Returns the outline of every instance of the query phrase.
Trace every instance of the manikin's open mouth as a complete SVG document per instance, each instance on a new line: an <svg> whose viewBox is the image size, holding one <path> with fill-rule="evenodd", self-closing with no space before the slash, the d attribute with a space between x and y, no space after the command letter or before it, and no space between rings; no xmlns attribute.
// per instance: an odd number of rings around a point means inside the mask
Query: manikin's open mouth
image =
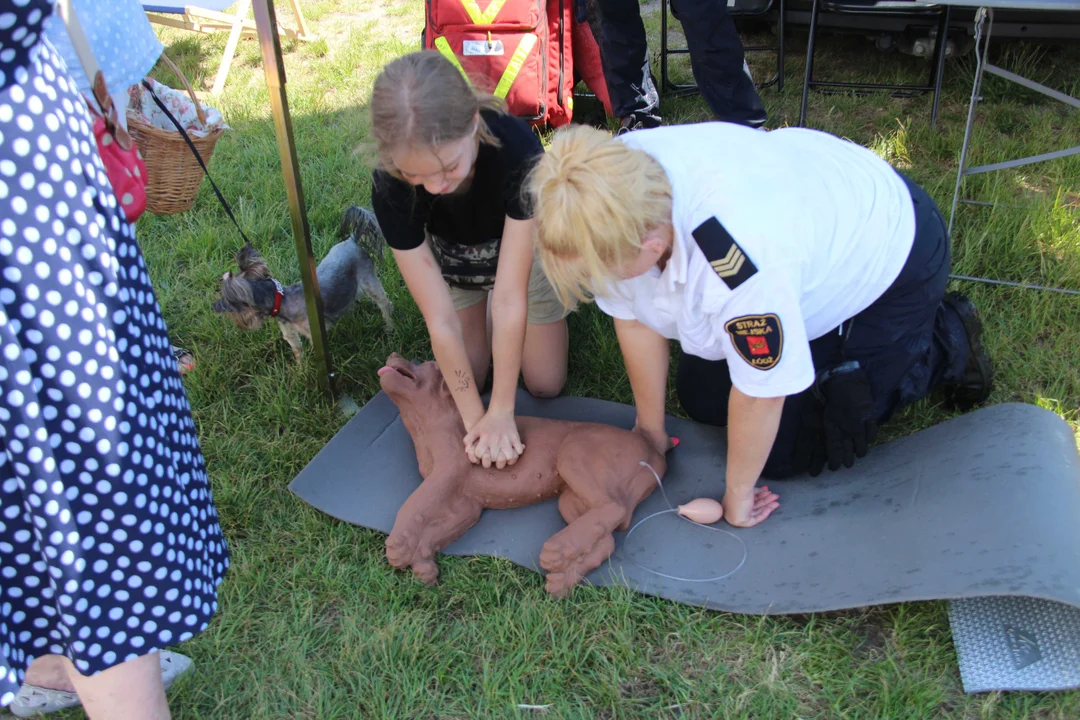
<svg viewBox="0 0 1080 720"><path fill-rule="evenodd" d="M396 373L412 380L416 379L414 374L407 368L387 365L377 370L377 375L381 378L390 373Z"/></svg>

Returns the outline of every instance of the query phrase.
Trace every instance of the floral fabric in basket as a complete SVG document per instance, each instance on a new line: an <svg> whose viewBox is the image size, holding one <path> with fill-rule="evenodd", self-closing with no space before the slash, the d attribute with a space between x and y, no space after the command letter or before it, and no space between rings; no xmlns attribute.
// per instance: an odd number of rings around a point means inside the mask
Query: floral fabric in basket
<svg viewBox="0 0 1080 720"><path fill-rule="evenodd" d="M202 104L207 120L205 127L200 123L194 103L189 95L182 91L176 90L149 78L147 80L158 97L191 137L203 137L219 129L229 129L218 109ZM170 131L176 131L175 126L157 104L149 92L144 91L140 84L131 87L131 108L140 111L147 121L157 127Z"/></svg>

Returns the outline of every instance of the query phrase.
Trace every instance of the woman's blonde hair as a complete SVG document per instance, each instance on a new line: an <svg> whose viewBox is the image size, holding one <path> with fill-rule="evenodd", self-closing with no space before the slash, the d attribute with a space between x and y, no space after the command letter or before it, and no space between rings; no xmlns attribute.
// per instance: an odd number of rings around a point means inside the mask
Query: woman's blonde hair
<svg viewBox="0 0 1080 720"><path fill-rule="evenodd" d="M396 177L400 176L390 157L390 150L403 147L436 148L444 143L459 140L470 133L480 110L507 111L504 101L480 90L464 76L462 71L436 50L425 50L403 56L386 65L375 80L370 106L372 130L379 167ZM498 141L480 116L478 131L480 141L498 147Z"/></svg>
<svg viewBox="0 0 1080 720"><path fill-rule="evenodd" d="M570 307L574 300L586 302L594 295L603 293L615 277L614 269L636 257L647 232L671 223L672 192L670 183L661 165L643 151L633 149L603 131L586 126L573 126L555 133L550 147L532 171L529 184L538 233L538 249L543 269L564 306Z"/></svg>

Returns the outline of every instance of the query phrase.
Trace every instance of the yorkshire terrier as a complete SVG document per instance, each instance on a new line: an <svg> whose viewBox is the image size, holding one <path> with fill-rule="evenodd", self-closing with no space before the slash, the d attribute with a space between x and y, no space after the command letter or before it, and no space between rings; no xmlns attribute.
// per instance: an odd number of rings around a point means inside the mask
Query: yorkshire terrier
<svg viewBox="0 0 1080 720"><path fill-rule="evenodd" d="M352 206L344 212L339 231L340 242L331 248L316 269L325 320L328 328L351 309L357 300L365 294L375 302L381 311L387 332L393 331L393 308L376 273L372 258L382 260L385 241L375 217L368 209ZM235 275L229 271L224 274L220 298L214 302L213 309L219 314L227 314L239 329L256 330L269 318L276 318L284 338L298 361L302 358L300 335L312 341L303 287L300 281L285 288L273 277L262 255L248 243L235 256L241 273Z"/></svg>

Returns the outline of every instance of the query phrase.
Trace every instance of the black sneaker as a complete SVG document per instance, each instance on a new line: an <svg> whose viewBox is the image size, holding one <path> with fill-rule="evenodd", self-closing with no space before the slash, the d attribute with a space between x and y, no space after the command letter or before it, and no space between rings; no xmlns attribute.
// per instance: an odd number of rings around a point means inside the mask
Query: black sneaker
<svg viewBox="0 0 1080 720"><path fill-rule="evenodd" d="M981 344L982 325L977 309L968 297L957 293L947 293L943 299L945 306L955 312L963 326L968 348L968 358L963 372L959 378L943 386L946 402L958 409L966 411L987 400L992 390L994 375L993 365L989 355Z"/></svg>
<svg viewBox="0 0 1080 720"><path fill-rule="evenodd" d="M654 128L660 126L661 122L660 118L652 115L640 114L633 114L622 119L620 127L614 135L617 137L636 130Z"/></svg>

